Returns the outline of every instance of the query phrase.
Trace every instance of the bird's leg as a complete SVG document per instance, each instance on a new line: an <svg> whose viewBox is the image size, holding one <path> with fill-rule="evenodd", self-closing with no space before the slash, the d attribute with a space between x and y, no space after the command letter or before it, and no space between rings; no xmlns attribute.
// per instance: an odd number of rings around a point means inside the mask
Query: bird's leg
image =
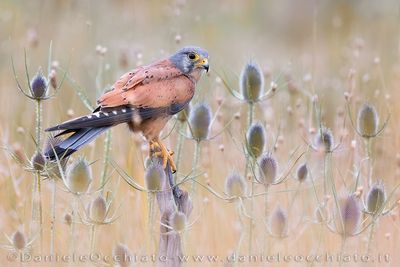
<svg viewBox="0 0 400 267"><path fill-rule="evenodd" d="M172 151L168 151L167 149L161 141L157 138L158 139L152 140L150 142L150 154L152 154L155 156L161 157L162 158L163 168L165 169L167 165L167 162L169 162L171 167L172 172L175 173L176 171L176 166L173 160L172 155L175 153ZM157 149L159 151L154 151Z"/></svg>

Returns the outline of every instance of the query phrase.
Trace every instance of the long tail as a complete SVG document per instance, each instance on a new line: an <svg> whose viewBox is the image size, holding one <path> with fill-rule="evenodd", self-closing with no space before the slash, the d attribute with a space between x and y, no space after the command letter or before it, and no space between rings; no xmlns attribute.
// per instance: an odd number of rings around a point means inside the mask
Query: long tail
<svg viewBox="0 0 400 267"><path fill-rule="evenodd" d="M46 129L46 131L63 131L55 136L55 137L71 133L73 134L53 147L49 147L44 154L50 160L66 158L86 144L90 143L92 141L102 133L111 127L121 123L128 122L131 120L134 109L121 106L107 111L103 111L98 108L91 114L70 120L50 128Z"/></svg>
<svg viewBox="0 0 400 267"><path fill-rule="evenodd" d="M84 145L92 141L102 133L112 126L104 126L106 127L90 128L83 128L78 130L73 134L55 146L56 147L49 148L49 150L45 151L45 155L49 160L53 160L65 158L69 157L73 153L80 149Z"/></svg>

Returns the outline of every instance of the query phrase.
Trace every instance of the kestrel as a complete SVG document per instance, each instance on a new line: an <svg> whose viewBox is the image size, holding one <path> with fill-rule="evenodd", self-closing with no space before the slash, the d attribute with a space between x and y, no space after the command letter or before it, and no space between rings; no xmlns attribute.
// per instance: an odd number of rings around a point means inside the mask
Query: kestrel
<svg viewBox="0 0 400 267"><path fill-rule="evenodd" d="M98 106L91 114L73 119L47 129L45 131L63 131L57 135L72 134L52 149L45 152L48 159L53 160L67 157L79 149L84 145L92 141L103 132L112 127L122 123L127 123L130 129L135 132L141 132L149 142L151 153L157 149L155 155L161 157L164 169L169 161L172 170L177 171L171 154L162 143L159 136L169 119L188 105L194 95L196 84L204 72L209 70L208 57L208 51L198 47L184 47L168 58L157 61L149 65L141 66L126 73L117 80L109 91L102 95L97 101Z"/></svg>

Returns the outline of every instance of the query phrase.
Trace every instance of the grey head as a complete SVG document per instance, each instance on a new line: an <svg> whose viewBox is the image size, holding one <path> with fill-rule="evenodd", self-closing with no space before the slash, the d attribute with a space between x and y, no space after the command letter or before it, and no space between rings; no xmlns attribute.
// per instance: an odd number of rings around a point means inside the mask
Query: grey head
<svg viewBox="0 0 400 267"><path fill-rule="evenodd" d="M184 74L189 74L194 71L200 69L205 69L208 73L209 67L208 60L209 56L207 51L199 47L191 46L186 46L178 51L170 57L171 62L177 66Z"/></svg>

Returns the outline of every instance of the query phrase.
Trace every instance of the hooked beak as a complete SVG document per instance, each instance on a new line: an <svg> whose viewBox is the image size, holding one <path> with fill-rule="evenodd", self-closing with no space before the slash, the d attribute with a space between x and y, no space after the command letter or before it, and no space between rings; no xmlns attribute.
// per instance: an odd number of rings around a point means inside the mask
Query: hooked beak
<svg viewBox="0 0 400 267"><path fill-rule="evenodd" d="M209 70L209 65L208 60L207 58L203 58L203 61L202 59L199 65L200 66L206 70L207 73Z"/></svg>

